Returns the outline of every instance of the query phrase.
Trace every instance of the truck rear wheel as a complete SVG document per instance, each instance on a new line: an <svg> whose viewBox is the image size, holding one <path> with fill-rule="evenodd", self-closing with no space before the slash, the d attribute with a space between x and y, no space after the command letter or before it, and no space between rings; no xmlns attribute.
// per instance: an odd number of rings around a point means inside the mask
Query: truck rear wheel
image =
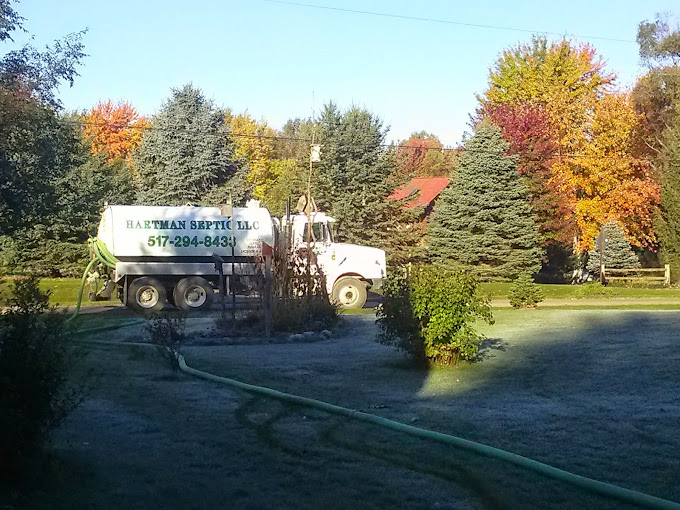
<svg viewBox="0 0 680 510"><path fill-rule="evenodd" d="M332 296L333 301L341 307L347 309L359 309L363 307L367 298L367 292L366 285L359 279L352 277L342 277L336 281L333 287Z"/></svg>
<svg viewBox="0 0 680 510"><path fill-rule="evenodd" d="M203 278L199 277L188 277L179 281L173 292L174 303L177 308L187 311L192 310L205 310L209 309L212 301L213 293L213 289L209 282Z"/></svg>
<svg viewBox="0 0 680 510"><path fill-rule="evenodd" d="M128 304L133 308L139 311L146 312L151 312L160 311L163 307L166 301L166 291L164 286L161 282L154 278L146 277L142 277L134 280L130 285L128 291Z"/></svg>

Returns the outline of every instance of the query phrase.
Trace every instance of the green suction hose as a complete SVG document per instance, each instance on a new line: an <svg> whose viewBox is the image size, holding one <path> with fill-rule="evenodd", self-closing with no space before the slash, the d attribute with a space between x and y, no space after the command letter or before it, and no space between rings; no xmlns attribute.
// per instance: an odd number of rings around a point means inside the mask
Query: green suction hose
<svg viewBox="0 0 680 510"><path fill-rule="evenodd" d="M188 366L183 356L176 352L178 364L181 370L194 376L223 384L251 393L303 406L317 409L325 412L368 423L413 436L434 441L470 451L476 454L501 460L507 462L549 478L578 487L586 491L645 508L667 510L680 510L680 504L671 501L578 475L514 453L459 437L416 427L382 417L317 400L249 384L201 371Z"/></svg>
<svg viewBox="0 0 680 510"><path fill-rule="evenodd" d="M93 255L92 259L87 266L81 279L75 310L67 322L71 322L77 317L78 317L81 306L84 288L87 281L88 275L96 263L101 263L114 270L118 260L108 250L105 244L99 239L95 237L88 240L90 250Z"/></svg>

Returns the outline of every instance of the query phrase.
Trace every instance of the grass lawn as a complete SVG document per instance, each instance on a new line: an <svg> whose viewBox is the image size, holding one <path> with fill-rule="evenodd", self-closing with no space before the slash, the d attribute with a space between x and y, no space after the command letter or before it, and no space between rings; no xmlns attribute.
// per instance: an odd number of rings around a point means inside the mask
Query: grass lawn
<svg viewBox="0 0 680 510"><path fill-rule="evenodd" d="M625 298L660 299L678 299L680 304L680 288L651 287L647 288L620 287L608 286L605 295L590 295L584 291L584 286L572 285L542 284L540 286L546 299L577 299L585 297L589 299ZM81 279L69 278L43 278L41 282L41 288L52 291L49 303L63 305L72 305L76 303ZM507 299L512 283L482 283L481 288L493 299ZM87 298L88 286L86 285L84 292L83 304L92 305L116 305L120 302L116 299L111 301L90 303ZM4 302L3 298L9 291L10 282L6 281L0 285L0 306Z"/></svg>
<svg viewBox="0 0 680 510"><path fill-rule="evenodd" d="M71 305L76 304L81 280L80 278L42 278L40 281L40 288L45 291L48 290L51 292L50 299L50 304L61 305ZM100 305L107 306L120 304L117 299L109 301L90 302L87 297L89 286L86 284L83 297L83 305L94 306ZM3 305L11 287L11 280L5 280L0 285L0 306Z"/></svg>
<svg viewBox="0 0 680 510"><path fill-rule="evenodd" d="M629 287L608 285L604 291L604 295L588 294L588 285L546 284L539 284L544 295L545 299L567 299L590 298L652 298L669 299L680 298L680 288L670 287L650 287L646 288L638 287ZM483 291L491 295L492 299L507 299L513 283L482 283L481 287Z"/></svg>
<svg viewBox="0 0 680 510"><path fill-rule="evenodd" d="M490 508L619 509L628 507L528 473L499 462L388 431L244 393L171 371L152 349L133 346L88 346L89 353L80 371L92 387L86 401L55 435L54 448L59 474L40 481L12 504L17 508L190 508L409 508L482 509ZM405 362L399 353L374 341L375 326L371 316L346 316L333 339L309 343L218 346L201 345L201 336L182 350L190 366L233 378L329 402L499 447L573 472L680 502L680 373L679 312L540 309L532 311L494 310L496 324L480 326L487 337L479 361L454 368L418 369ZM133 341L140 337L133 327L91 336L95 339Z"/></svg>

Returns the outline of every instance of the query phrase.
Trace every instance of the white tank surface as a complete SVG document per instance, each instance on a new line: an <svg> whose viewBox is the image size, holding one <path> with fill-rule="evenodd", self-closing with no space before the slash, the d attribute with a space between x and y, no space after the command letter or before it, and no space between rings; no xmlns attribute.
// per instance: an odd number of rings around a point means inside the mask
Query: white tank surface
<svg viewBox="0 0 680 510"><path fill-rule="evenodd" d="M203 207L185 206L177 207L155 206L108 206L103 212L98 231L98 237L115 257L144 257L155 258L178 257L209 257L215 253L222 256L230 257L234 247L234 255L238 257L252 257L262 254L262 242L274 246L274 227L268 210L260 207L233 208L233 218L222 215L219 207Z"/></svg>

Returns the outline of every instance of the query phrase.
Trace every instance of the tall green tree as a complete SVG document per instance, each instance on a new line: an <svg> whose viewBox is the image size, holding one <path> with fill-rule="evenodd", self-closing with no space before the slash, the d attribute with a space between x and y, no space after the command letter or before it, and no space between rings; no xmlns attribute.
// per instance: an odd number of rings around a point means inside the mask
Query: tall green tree
<svg viewBox="0 0 680 510"><path fill-rule="evenodd" d="M672 30L667 18L658 15L653 22L644 21L639 25L637 38L640 49L640 56L651 70L638 80L632 93L636 109L641 115L643 119L636 134L636 149L641 154L652 159L656 172L661 183L661 199L660 210L654 220L663 259L673 267L672 274L677 274L680 269L680 29Z"/></svg>
<svg viewBox="0 0 680 510"><path fill-rule="evenodd" d="M245 176L238 172L239 168L235 162L233 145L230 140L223 116L200 90L189 84L172 90L171 97L165 102L160 111L151 120L151 127L145 131L140 145L134 156L134 163L139 181L138 203L152 205L180 205L188 203L199 203L210 200L225 200L231 192L238 203L245 197Z"/></svg>
<svg viewBox="0 0 680 510"><path fill-rule="evenodd" d="M81 274L88 252L83 243L96 225L101 207L105 199L117 203L129 202L131 189L128 176L100 158L93 157L77 125L82 119L76 115L64 114L56 94L57 86L62 83L73 83L84 55L81 33L66 36L41 52L29 45L9 52L0 58L0 273L29 271L39 275L59 276ZM22 29L23 18L16 13L8 0L0 0L0 41L11 40L11 32Z"/></svg>
<svg viewBox="0 0 680 510"><path fill-rule="evenodd" d="M84 57L81 33L68 36L42 51L38 51L29 44L0 56L0 235L11 233L38 220L53 208L54 182L67 173L71 163L71 130L63 127L58 116L60 105L55 95L57 87L61 82L72 83L77 74L77 68ZM13 8L9 0L0 0L0 42L10 40L12 32L23 29L22 24L24 20Z"/></svg>
<svg viewBox="0 0 680 510"><path fill-rule="evenodd" d="M674 123L664 134L664 145L665 149L659 162L662 167L661 210L656 219L656 226L661 248L661 252L664 260L672 266L672 274L680 273L680 113L676 118Z"/></svg>
<svg viewBox="0 0 680 510"><path fill-rule="evenodd" d="M641 60L649 68L649 72L638 80L633 89L632 96L636 109L643 117L637 132L636 149L640 154L655 158L662 156L665 150L663 139L667 130L673 126L675 119L680 112L680 29L672 30L667 16L658 15L654 21L644 21L639 24L637 38Z"/></svg>
<svg viewBox="0 0 680 510"><path fill-rule="evenodd" d="M513 279L524 273L536 273L541 267L541 243L529 202L529 190L523 177L519 175L517 157L506 155L510 144L503 139L499 128L487 121L482 121L476 127L474 135L465 142L465 149L460 157L460 165L449 186L440 196L429 227L431 257L437 262L448 266L473 268L486 278L501 279Z"/></svg>
<svg viewBox="0 0 680 510"><path fill-rule="evenodd" d="M657 15L656 19L652 22L646 21L641 22L638 27L637 40L639 46L641 58L648 64L653 62L656 65L671 65L675 66L680 65L680 30L671 28L668 17L664 15Z"/></svg>
<svg viewBox="0 0 680 510"><path fill-rule="evenodd" d="M53 210L55 189L55 182L69 171L73 156L72 131L62 125L55 111L51 108L44 105L28 91L15 92L0 86L0 109L3 113L0 117L0 234L8 234L39 221Z"/></svg>
<svg viewBox="0 0 680 510"><path fill-rule="evenodd" d="M10 197L29 197L15 209L22 211L19 216L0 214L0 218L6 221L4 235L0 235L0 273L17 273L28 272L43 276L80 276L89 253L84 243L95 231L104 202L119 204L131 203L134 193L130 175L122 160L107 162L104 155L92 156L88 142L76 124L79 116L59 114L47 126L53 126L55 130L50 136L44 136L39 123L33 124L28 134L43 134L38 140L48 149L56 147L55 158L46 160L56 165L47 172L40 167L26 166L32 173L21 174L22 180L13 180Z"/></svg>
<svg viewBox="0 0 680 510"><path fill-rule="evenodd" d="M12 6L12 0L0 0L0 42L7 40L13 41L11 33L17 30L23 30L23 22L25 19L16 12Z"/></svg>
<svg viewBox="0 0 680 510"><path fill-rule="evenodd" d="M57 87L63 82L72 85L78 74L77 69L86 55L82 39L87 30L69 34L40 51L28 43L18 49L9 51L0 58L0 87L16 92L29 92L32 97L39 100L43 104L56 107L62 106L56 96ZM0 0L0 42L8 40L12 41L11 32L25 31L22 24L26 20L13 9L11 0Z"/></svg>
<svg viewBox="0 0 680 510"><path fill-rule="evenodd" d="M350 242L375 246L383 246L388 244L398 208L394 203L385 200L393 190L389 179L393 162L384 149L386 131L381 120L365 110L354 107L343 113L334 103L326 105L320 117L316 138L321 146L321 161L314 164L313 195L319 208L329 211L337 219L338 232L341 239Z"/></svg>

